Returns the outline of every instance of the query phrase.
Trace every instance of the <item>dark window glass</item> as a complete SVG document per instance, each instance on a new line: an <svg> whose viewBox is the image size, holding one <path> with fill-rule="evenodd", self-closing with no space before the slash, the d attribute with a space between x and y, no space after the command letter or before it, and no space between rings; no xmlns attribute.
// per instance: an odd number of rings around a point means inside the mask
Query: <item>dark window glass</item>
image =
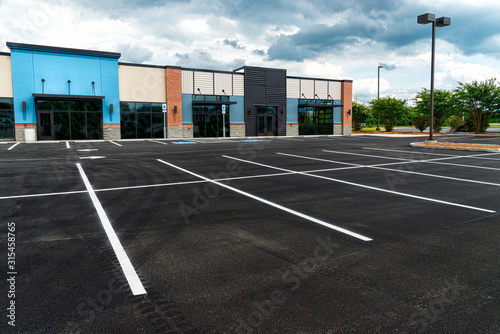
<svg viewBox="0 0 500 334"><path fill-rule="evenodd" d="M137 138L151 138L151 113L137 113Z"/></svg>
<svg viewBox="0 0 500 334"><path fill-rule="evenodd" d="M87 114L86 112L87 124L87 139L98 139L102 138L102 113L100 112L88 112Z"/></svg>
<svg viewBox="0 0 500 334"><path fill-rule="evenodd" d="M333 134L333 108L308 107L304 108L299 108L298 116L299 126L299 135L318 135Z"/></svg>
<svg viewBox="0 0 500 334"><path fill-rule="evenodd" d="M270 106L272 107L261 106L257 106L257 113L260 114L273 114L274 112L274 107Z"/></svg>
<svg viewBox="0 0 500 334"><path fill-rule="evenodd" d="M154 112L162 112L162 104L160 103L151 103L151 111Z"/></svg>
<svg viewBox="0 0 500 334"><path fill-rule="evenodd" d="M70 104L70 109L73 111L85 111L85 101L71 101Z"/></svg>
<svg viewBox="0 0 500 334"><path fill-rule="evenodd" d="M102 105L102 101L87 101L85 107L86 107L86 111L92 111L90 112L97 111L101 111Z"/></svg>
<svg viewBox="0 0 500 334"><path fill-rule="evenodd" d="M223 117L221 105L195 105L193 108L193 137L222 137L224 126L223 121L225 118L226 136L229 136L229 123L230 114L229 107L226 107L226 113Z"/></svg>
<svg viewBox="0 0 500 334"><path fill-rule="evenodd" d="M203 101L205 100L205 96L203 95L193 95L193 101Z"/></svg>
<svg viewBox="0 0 500 334"><path fill-rule="evenodd" d="M86 128L86 122L85 113L81 112L72 112L71 115L71 139L87 139Z"/></svg>
<svg viewBox="0 0 500 334"><path fill-rule="evenodd" d="M136 103L137 112L151 112L150 106L152 105L149 103Z"/></svg>
<svg viewBox="0 0 500 334"><path fill-rule="evenodd" d="M10 140L14 139L15 126L14 117L14 111L12 110L0 110L0 140L4 139L6 140Z"/></svg>
<svg viewBox="0 0 500 334"><path fill-rule="evenodd" d="M54 113L54 121L55 139L58 140L70 139L70 113L68 112L61 111L57 111L55 112Z"/></svg>
<svg viewBox="0 0 500 334"><path fill-rule="evenodd" d="M37 101L37 107L36 105L37 110L52 110L52 101L37 100L39 101Z"/></svg>
<svg viewBox="0 0 500 334"><path fill-rule="evenodd" d="M69 109L70 104L69 101L54 101L53 104L53 110L62 111L68 111Z"/></svg>
<svg viewBox="0 0 500 334"><path fill-rule="evenodd" d="M163 132L163 128L164 120L163 113L153 113L152 116L152 137L155 138L162 138L164 137Z"/></svg>
<svg viewBox="0 0 500 334"><path fill-rule="evenodd" d="M7 98L0 98L0 110L13 110L13 99Z"/></svg>
<svg viewBox="0 0 500 334"><path fill-rule="evenodd" d="M120 111L123 112L136 112L135 102L120 102Z"/></svg>
<svg viewBox="0 0 500 334"><path fill-rule="evenodd" d="M136 131L136 114L134 113L122 113L121 116L121 138L126 139L130 139L137 138Z"/></svg>

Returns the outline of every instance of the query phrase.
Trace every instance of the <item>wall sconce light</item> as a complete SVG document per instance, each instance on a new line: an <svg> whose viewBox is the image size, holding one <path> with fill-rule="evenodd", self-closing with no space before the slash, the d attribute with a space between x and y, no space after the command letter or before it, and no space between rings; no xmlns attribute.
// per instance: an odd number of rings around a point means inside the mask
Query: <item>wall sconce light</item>
<svg viewBox="0 0 500 334"><path fill-rule="evenodd" d="M113 104L110 104L110 112L112 113L114 110Z"/></svg>
<svg viewBox="0 0 500 334"><path fill-rule="evenodd" d="M69 95L71 95L71 87L70 89L71 80L68 80L67 83L68 83Z"/></svg>
<svg viewBox="0 0 500 334"><path fill-rule="evenodd" d="M44 94L44 87L45 79L41 79L42 83L42 94Z"/></svg>
<svg viewBox="0 0 500 334"><path fill-rule="evenodd" d="M226 97L227 95L224 89L222 89L222 94L223 92Z"/></svg>
<svg viewBox="0 0 500 334"><path fill-rule="evenodd" d="M177 113L177 106L174 106L174 113Z"/></svg>
<svg viewBox="0 0 500 334"><path fill-rule="evenodd" d="M200 95L201 93L201 92L200 88L197 88L197 90L199 93Z"/></svg>
<svg viewBox="0 0 500 334"><path fill-rule="evenodd" d="M26 101L22 101L22 111L25 112L26 112L27 108Z"/></svg>
<svg viewBox="0 0 500 334"><path fill-rule="evenodd" d="M316 96L319 100L321 98L317 95L319 94L315 94L315 98Z"/></svg>
<svg viewBox="0 0 500 334"><path fill-rule="evenodd" d="M349 109L347 113L349 115L351 115L351 109Z"/></svg>
<svg viewBox="0 0 500 334"><path fill-rule="evenodd" d="M305 95L303 93L300 95L304 97L304 99L307 99Z"/></svg>
<svg viewBox="0 0 500 334"><path fill-rule="evenodd" d="M95 92L95 83L96 82L92 81L93 95L95 96L96 95Z"/></svg>

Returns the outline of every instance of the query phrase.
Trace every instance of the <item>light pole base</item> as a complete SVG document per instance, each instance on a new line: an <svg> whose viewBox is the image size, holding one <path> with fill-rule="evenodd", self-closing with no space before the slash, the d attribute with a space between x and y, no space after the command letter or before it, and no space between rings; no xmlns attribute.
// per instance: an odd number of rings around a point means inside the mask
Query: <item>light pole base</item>
<svg viewBox="0 0 500 334"><path fill-rule="evenodd" d="M427 138L426 143L437 143L437 140L432 139L434 140L432 140L428 139Z"/></svg>

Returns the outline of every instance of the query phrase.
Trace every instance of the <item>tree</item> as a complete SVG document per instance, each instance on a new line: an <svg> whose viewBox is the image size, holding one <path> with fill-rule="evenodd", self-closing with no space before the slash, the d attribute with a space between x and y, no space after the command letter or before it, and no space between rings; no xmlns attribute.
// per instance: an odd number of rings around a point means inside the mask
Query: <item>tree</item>
<svg viewBox="0 0 500 334"><path fill-rule="evenodd" d="M484 133L488 126L488 118L494 113L498 113L500 109L500 88L494 78L488 80L479 82L474 80L472 83L465 83L459 82L459 86L454 91L454 98L457 109L467 114L474 126L474 131L477 133Z"/></svg>
<svg viewBox="0 0 500 334"><path fill-rule="evenodd" d="M353 100L352 105L352 114L353 112L352 120L353 130L358 131L361 129L361 125L362 123L366 123L372 116L371 114L371 110L365 105L359 102Z"/></svg>
<svg viewBox="0 0 500 334"><path fill-rule="evenodd" d="M446 121L453 112L454 111L453 106L453 93L447 90L436 89L434 92L434 100L433 125L434 131L438 132L442 129L442 124ZM415 99L416 104L415 108L420 116L418 117L423 117L423 115L426 115L428 120L427 123L430 124L430 91L425 88L422 88L421 92L417 93Z"/></svg>
<svg viewBox="0 0 500 334"><path fill-rule="evenodd" d="M406 100L389 97L384 97L382 98L378 98L373 100L369 103L372 109L374 117L379 117L381 121L384 125L387 132L391 132L398 117L406 117L409 112L406 106Z"/></svg>

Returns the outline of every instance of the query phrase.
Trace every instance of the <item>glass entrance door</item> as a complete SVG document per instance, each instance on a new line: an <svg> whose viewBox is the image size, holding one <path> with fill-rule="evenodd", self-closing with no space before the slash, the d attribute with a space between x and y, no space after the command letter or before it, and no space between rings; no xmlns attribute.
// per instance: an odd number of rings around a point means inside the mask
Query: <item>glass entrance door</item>
<svg viewBox="0 0 500 334"><path fill-rule="evenodd" d="M275 124L276 117L275 114L276 108L271 106L256 106L257 114L257 130L258 136L273 136L277 134L277 128Z"/></svg>
<svg viewBox="0 0 500 334"><path fill-rule="evenodd" d="M54 138L54 125L53 112L49 111L40 111L38 115L39 116L38 127L39 135L39 139L44 140L53 140Z"/></svg>

